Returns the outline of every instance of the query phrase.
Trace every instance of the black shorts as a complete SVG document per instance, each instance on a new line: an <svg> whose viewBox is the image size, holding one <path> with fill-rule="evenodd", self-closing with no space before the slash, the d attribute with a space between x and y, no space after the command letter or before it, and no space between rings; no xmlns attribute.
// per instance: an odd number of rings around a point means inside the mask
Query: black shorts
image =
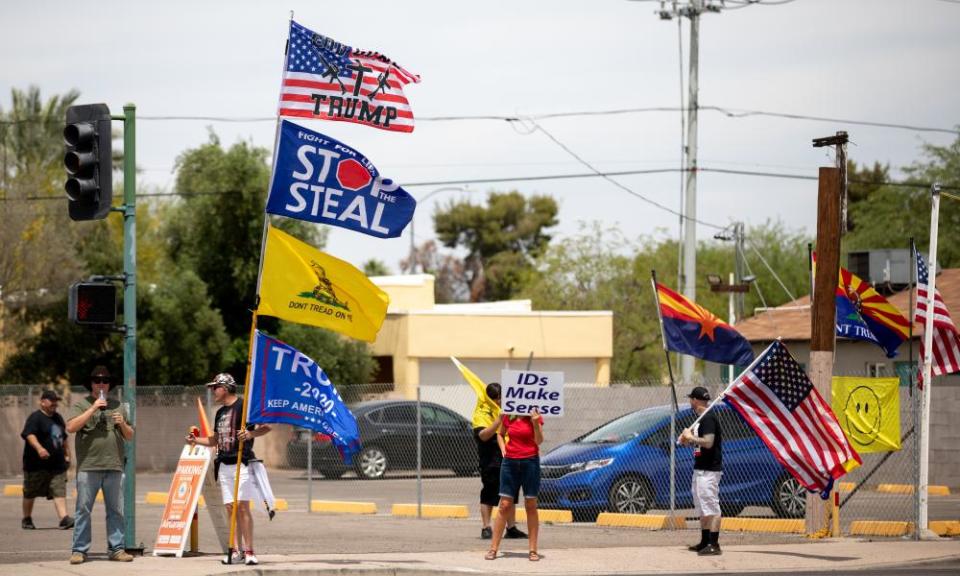
<svg viewBox="0 0 960 576"><path fill-rule="evenodd" d="M480 503L484 505L495 506L499 506L500 494L500 484L501 468L498 466L494 467L488 467L482 470L480 474L482 483L482 487L480 497ZM516 502L519 496L519 490L513 496L514 502Z"/></svg>

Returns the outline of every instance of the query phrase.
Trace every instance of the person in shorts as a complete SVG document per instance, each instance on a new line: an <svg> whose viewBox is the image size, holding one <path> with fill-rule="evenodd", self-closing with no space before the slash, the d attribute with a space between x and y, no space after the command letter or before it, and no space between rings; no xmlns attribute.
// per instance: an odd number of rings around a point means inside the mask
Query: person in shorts
<svg viewBox="0 0 960 576"><path fill-rule="evenodd" d="M254 438L265 435L272 429L269 425L248 425L241 430L243 403L237 395L237 385L231 374L221 373L206 385L213 390L214 400L221 405L215 416L212 436L205 438L189 435L186 440L191 444L217 447L215 466L216 474L228 514L233 515L239 440L243 439L237 509L237 519L236 542L230 542L232 556L225 557L221 563L255 565L259 563L253 549L253 520L249 501L258 499L259 491L248 471L248 463L256 458L253 451Z"/></svg>
<svg viewBox="0 0 960 576"><path fill-rule="evenodd" d="M694 447L694 467L691 487L696 515L700 516L701 536L700 544L688 546L689 550L705 556L722 554L718 541L721 522L721 510L719 500L719 485L722 475L722 432L719 421L713 411L704 414L709 404L710 396L706 388L698 386L694 388L688 396L691 407L698 416L703 415L696 425L682 431L679 440L680 444Z"/></svg>
<svg viewBox="0 0 960 576"><path fill-rule="evenodd" d="M541 558L538 552L539 519L537 505L537 500L540 484L540 471L539 448L543 441L543 419L535 409L528 416L501 415L497 438L503 455L501 467L499 512L495 524L491 546L485 556L485 560L496 560L507 519L515 513L515 503L522 487L525 501L529 544L528 560L538 562Z"/></svg>
<svg viewBox="0 0 960 576"><path fill-rule="evenodd" d="M487 427L478 426L476 410L473 430L478 452L479 469L482 485L480 496L480 506L482 526L481 539L491 539L493 532L491 525L492 510L499 502L500 479L502 456L499 444L496 438L499 421L485 403L479 401L477 410L483 411L483 419L491 421ZM515 526L515 507L514 512L507 519L507 526L505 537L509 539L527 538L527 534ZM498 406L500 405L501 385L495 382L486 385L486 396ZM514 502L518 495L514 494Z"/></svg>
<svg viewBox="0 0 960 576"><path fill-rule="evenodd" d="M67 473L70 463L70 455L65 422L57 410L61 399L54 390L43 390L40 400L40 408L27 418L21 436L25 442L22 460L23 464L24 478L22 509L23 515L21 527L26 530L36 529L32 517L35 499L41 497L52 500L59 519L59 529L71 529L74 525L74 519L67 514L65 501Z"/></svg>

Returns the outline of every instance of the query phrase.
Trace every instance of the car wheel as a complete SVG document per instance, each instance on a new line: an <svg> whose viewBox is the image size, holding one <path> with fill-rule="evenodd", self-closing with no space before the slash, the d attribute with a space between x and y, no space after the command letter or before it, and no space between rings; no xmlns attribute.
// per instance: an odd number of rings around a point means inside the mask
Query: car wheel
<svg viewBox="0 0 960 576"><path fill-rule="evenodd" d="M343 476L346 470L342 469L320 469L319 471L324 478L331 479L337 479Z"/></svg>
<svg viewBox="0 0 960 576"><path fill-rule="evenodd" d="M379 479L383 477L388 468L388 459L384 450L377 446L368 446L363 448L357 458L356 468L358 476L365 479Z"/></svg>
<svg viewBox="0 0 960 576"><path fill-rule="evenodd" d="M773 501L771 507L778 517L787 518L800 518L805 516L807 490L794 478L788 475L783 475L776 483L773 492Z"/></svg>
<svg viewBox="0 0 960 576"><path fill-rule="evenodd" d="M609 491L609 508L612 513L644 514L652 507L654 495L646 479L634 476L625 476L614 482Z"/></svg>

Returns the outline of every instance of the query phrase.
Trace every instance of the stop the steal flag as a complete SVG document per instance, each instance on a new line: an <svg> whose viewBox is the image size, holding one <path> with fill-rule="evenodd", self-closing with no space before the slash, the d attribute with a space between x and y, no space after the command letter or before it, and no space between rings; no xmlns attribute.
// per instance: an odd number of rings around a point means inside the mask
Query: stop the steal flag
<svg viewBox="0 0 960 576"><path fill-rule="evenodd" d="M389 296L369 280L364 273L346 262L324 253L288 234L270 226L268 230L261 279L259 313L299 323L321 327L358 339L373 342L386 316Z"/></svg>

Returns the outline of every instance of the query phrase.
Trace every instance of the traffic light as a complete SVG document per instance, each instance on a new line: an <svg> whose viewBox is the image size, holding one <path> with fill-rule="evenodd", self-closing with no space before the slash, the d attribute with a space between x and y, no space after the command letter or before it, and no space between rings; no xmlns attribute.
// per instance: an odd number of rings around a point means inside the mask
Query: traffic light
<svg viewBox="0 0 960 576"><path fill-rule="evenodd" d="M69 202L69 216L76 221L104 219L110 210L112 200L111 123L110 111L106 104L89 104L69 107L66 112L66 125L64 129L65 150L64 163L68 176L65 185L65 189Z"/></svg>
<svg viewBox="0 0 960 576"><path fill-rule="evenodd" d="M83 325L113 325L116 320L117 300L116 287L113 283L95 282L76 282L70 288L68 302L68 317L73 323Z"/></svg>

